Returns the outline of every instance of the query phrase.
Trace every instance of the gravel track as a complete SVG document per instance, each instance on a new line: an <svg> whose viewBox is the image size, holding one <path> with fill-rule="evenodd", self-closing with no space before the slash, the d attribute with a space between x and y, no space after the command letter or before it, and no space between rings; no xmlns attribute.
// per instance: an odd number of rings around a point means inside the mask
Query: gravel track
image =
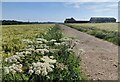
<svg viewBox="0 0 120 82"><path fill-rule="evenodd" d="M78 56L79 50L80 49L82 48L85 52L86 53L80 56L81 60L81 64L82 70L88 77L89 79L94 80L118 80L118 46L115 45L109 42L96 38L95 37L79 31L75 29L69 27L61 24L58 25L65 35L65 36L69 37L73 37L74 38L73 41L78 43L74 48L74 50L76 54L76 56Z"/></svg>

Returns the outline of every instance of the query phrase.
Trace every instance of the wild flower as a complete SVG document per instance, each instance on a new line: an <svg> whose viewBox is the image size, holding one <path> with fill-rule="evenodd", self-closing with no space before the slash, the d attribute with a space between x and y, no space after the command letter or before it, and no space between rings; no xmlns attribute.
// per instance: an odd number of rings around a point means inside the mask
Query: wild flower
<svg viewBox="0 0 120 82"><path fill-rule="evenodd" d="M60 43L53 43L57 46L60 46L62 44Z"/></svg>
<svg viewBox="0 0 120 82"><path fill-rule="evenodd" d="M9 66L10 72L16 73L14 72L20 72L18 73L22 72L22 64L16 65L17 64L12 64L12 66Z"/></svg>
<svg viewBox="0 0 120 82"><path fill-rule="evenodd" d="M5 74L9 74L9 67L4 67L4 72Z"/></svg>
<svg viewBox="0 0 120 82"><path fill-rule="evenodd" d="M43 44L39 45L39 48L44 48L49 49L49 45L48 47L46 44Z"/></svg>
<svg viewBox="0 0 120 82"><path fill-rule="evenodd" d="M51 78L49 76L45 76L49 79Z"/></svg>
<svg viewBox="0 0 120 82"><path fill-rule="evenodd" d="M14 55L5 59L5 62L12 63L17 62L18 59L19 61L21 57L24 57L24 55L20 54L18 55Z"/></svg>
<svg viewBox="0 0 120 82"><path fill-rule="evenodd" d="M45 43L49 42L45 39L43 38L36 38L37 41L41 41Z"/></svg>
<svg viewBox="0 0 120 82"><path fill-rule="evenodd" d="M55 58L53 57L55 56L50 56L51 59Z"/></svg>
<svg viewBox="0 0 120 82"><path fill-rule="evenodd" d="M37 74L37 75L42 75L43 76L47 75L49 72L53 71L54 65L51 64L56 63L55 60L52 61L52 59L49 58L48 56L43 56L43 58L41 58L44 61L44 63L41 62L37 62L37 63L32 63L32 67L29 68L29 72L27 73L32 74L33 73ZM49 60L48 59L49 59ZM50 60L50 61L49 61ZM54 61L54 62L53 62Z"/></svg>
<svg viewBox="0 0 120 82"><path fill-rule="evenodd" d="M25 56L24 55L23 56L24 52L16 52L15 54L21 57Z"/></svg>
<svg viewBox="0 0 120 82"><path fill-rule="evenodd" d="M41 72L40 70L37 70L36 69L35 74L39 75Z"/></svg>
<svg viewBox="0 0 120 82"><path fill-rule="evenodd" d="M70 44L67 42L61 42L61 45L65 45L68 46Z"/></svg>
<svg viewBox="0 0 120 82"><path fill-rule="evenodd" d="M57 42L55 41L57 40L54 39L50 40L50 42Z"/></svg>
<svg viewBox="0 0 120 82"><path fill-rule="evenodd" d="M17 71L17 73L21 73L22 71L22 66L23 68L22 64L16 65L17 64L12 64L12 65L8 67L4 67L4 73L7 74L11 73L15 74Z"/></svg>
<svg viewBox="0 0 120 82"><path fill-rule="evenodd" d="M26 43L33 43L31 40L27 39L23 39L22 41Z"/></svg>
<svg viewBox="0 0 120 82"><path fill-rule="evenodd" d="M36 41L36 43L40 44L44 43L41 41Z"/></svg>
<svg viewBox="0 0 120 82"><path fill-rule="evenodd" d="M30 69L28 73L31 74L29 75L33 74L34 71L31 69L31 71Z"/></svg>
<svg viewBox="0 0 120 82"><path fill-rule="evenodd" d="M65 42L61 42L62 45L65 45L67 43Z"/></svg>
<svg viewBox="0 0 120 82"><path fill-rule="evenodd" d="M32 53L29 51L25 51L26 56L27 55Z"/></svg>
<svg viewBox="0 0 120 82"><path fill-rule="evenodd" d="M51 59L47 56L42 56L44 57L40 59L42 60L46 63L48 63L52 64L56 63L56 60Z"/></svg>
<svg viewBox="0 0 120 82"><path fill-rule="evenodd" d="M48 53L49 53L49 50L47 49L36 49L36 52L39 53L43 54Z"/></svg>

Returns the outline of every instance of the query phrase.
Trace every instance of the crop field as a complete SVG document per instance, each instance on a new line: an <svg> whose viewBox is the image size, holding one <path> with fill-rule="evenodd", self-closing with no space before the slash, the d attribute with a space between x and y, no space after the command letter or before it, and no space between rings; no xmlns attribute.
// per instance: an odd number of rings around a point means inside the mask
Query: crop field
<svg viewBox="0 0 120 82"><path fill-rule="evenodd" d="M119 32L118 31L118 23L88 23L84 24L65 24L67 25L78 30L82 32L84 32L88 34L92 35L98 38L106 40L113 43L117 45L120 45L120 40L118 36Z"/></svg>
<svg viewBox="0 0 120 82"><path fill-rule="evenodd" d="M52 24L40 24L38 25L3 25L2 28L2 47L5 52L5 53L9 54L8 53L12 55L14 52L15 51L19 51L19 49L23 49L25 46L24 42L23 44L22 41L24 39L31 39L36 38L34 37L38 34L41 34L47 32L47 31L49 28L55 26ZM7 55L2 55L5 56Z"/></svg>
<svg viewBox="0 0 120 82"><path fill-rule="evenodd" d="M2 39L3 39L2 46L3 64L3 81L14 81L16 82L18 80L26 80L30 82L38 81L42 80L46 81L47 80L82 80L87 79L82 72L81 72L79 59L74 55L73 48L76 44L74 42L72 46L72 39L64 36L60 29L59 29L57 25L51 24L39 24L37 25L33 24L31 25L4 25L2 31L3 34ZM83 53L82 51L80 54Z"/></svg>

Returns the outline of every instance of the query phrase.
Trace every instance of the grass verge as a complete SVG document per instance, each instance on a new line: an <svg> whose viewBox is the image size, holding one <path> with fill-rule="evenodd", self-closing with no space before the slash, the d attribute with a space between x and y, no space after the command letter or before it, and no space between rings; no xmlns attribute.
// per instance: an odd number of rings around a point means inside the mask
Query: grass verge
<svg viewBox="0 0 120 82"><path fill-rule="evenodd" d="M82 32L85 32L86 33L94 36L101 39L114 43L115 45L119 45L120 47L120 36L119 38L120 33L118 32L113 31L109 31L97 28L91 27L87 26L89 27L79 26L75 25L77 26L73 25L70 25L68 24L66 25L72 28L76 29Z"/></svg>

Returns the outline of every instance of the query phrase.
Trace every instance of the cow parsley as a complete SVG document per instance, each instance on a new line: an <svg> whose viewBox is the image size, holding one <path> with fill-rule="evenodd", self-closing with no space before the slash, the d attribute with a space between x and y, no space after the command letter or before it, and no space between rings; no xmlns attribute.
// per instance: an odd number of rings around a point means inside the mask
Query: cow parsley
<svg viewBox="0 0 120 82"><path fill-rule="evenodd" d="M16 65L18 64L12 64L12 65L8 67L4 67L4 73L7 74L11 73L15 74L17 71L17 73L21 73L22 71L23 64L22 66L22 64Z"/></svg>
<svg viewBox="0 0 120 82"><path fill-rule="evenodd" d="M54 65L51 65L57 62L55 61L57 60L53 60L51 59L47 56L43 56L43 58L40 58L45 62L41 63L43 62L32 63L32 66L29 67L29 71L28 72L29 74L33 74L34 73L35 74L44 76L48 74L48 73L53 71ZM53 58L52 55L51 57Z"/></svg>

